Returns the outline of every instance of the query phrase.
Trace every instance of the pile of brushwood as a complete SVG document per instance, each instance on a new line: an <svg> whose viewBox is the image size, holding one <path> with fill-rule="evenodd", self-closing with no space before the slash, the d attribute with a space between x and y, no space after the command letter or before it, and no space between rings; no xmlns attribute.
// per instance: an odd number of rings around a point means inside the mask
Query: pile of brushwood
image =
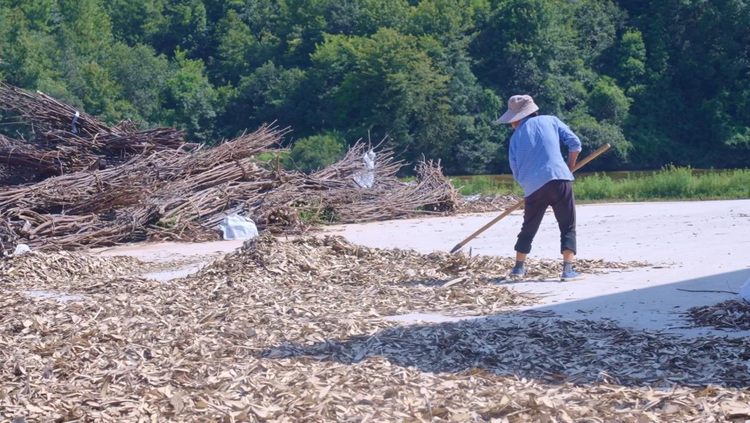
<svg viewBox="0 0 750 423"><path fill-rule="evenodd" d="M17 140L0 134L0 153L3 169L0 182L6 185L23 181L22 175L37 180L75 172L106 169L122 164L135 156L160 151L196 147L184 142L184 132L174 128L159 128L139 131L136 122L124 121L114 127L110 127L91 116L81 112L42 93L31 93L0 82L0 110L3 114L5 125L29 126L29 130L19 131Z"/></svg>
<svg viewBox="0 0 750 423"><path fill-rule="evenodd" d="M393 151L384 148L375 153L374 165L363 157L373 148L362 142L355 144L341 161L311 174L284 170L272 161L263 162L258 155L280 150L284 136L290 131L269 125L209 148L184 142L184 132L173 128L139 130L136 124L127 121L111 127L86 114L41 93L34 94L0 83L0 111L8 123L25 125L26 129L18 139L0 138L0 185L0 248L6 252L21 242L39 250L73 249L152 239L197 240L217 239L217 226L225 216L235 213L251 217L261 229L301 232L314 223L329 222L351 223L399 218L414 215L453 212L461 201L460 196L443 174L439 163L424 161L416 164L416 181L401 183L395 176L405 163L395 159Z"/></svg>

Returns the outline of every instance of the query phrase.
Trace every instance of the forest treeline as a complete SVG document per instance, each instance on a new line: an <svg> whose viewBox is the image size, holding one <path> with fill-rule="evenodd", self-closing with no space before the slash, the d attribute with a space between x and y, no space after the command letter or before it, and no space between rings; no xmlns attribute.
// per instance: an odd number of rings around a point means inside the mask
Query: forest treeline
<svg viewBox="0 0 750 423"><path fill-rule="evenodd" d="M0 80L25 88L42 91L111 122L133 118L146 126L173 125L186 129L193 141L212 143L271 121L294 128L294 139L302 141L296 155L322 161L343 151L346 143L369 137L375 142L388 134L388 143L407 159L440 158L449 174L507 172L507 144L511 128L494 124L511 94L532 94L544 113L558 115L579 134L588 150L610 141L616 151L592 165L592 170L657 168L668 163L716 168L747 167L750 162L750 4L745 0L219 0L0 0Z"/></svg>

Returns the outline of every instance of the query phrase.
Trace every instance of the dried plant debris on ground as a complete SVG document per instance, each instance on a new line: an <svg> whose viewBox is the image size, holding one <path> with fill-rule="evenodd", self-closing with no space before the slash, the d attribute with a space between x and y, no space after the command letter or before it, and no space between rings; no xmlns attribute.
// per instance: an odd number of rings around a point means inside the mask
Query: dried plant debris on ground
<svg viewBox="0 0 750 423"><path fill-rule="evenodd" d="M241 252L229 255L201 272L200 276L215 278L223 273L231 275L254 275L257 281L265 277L272 285L281 282L292 284L299 280L306 281L300 289L318 290L317 286L329 292L335 289L337 295L351 296L356 308L341 313L356 312L360 309L375 309L381 314L395 314L413 312L437 312L466 315L484 315L498 312L509 306L528 304L532 297L486 281L504 280L515 263L515 259L492 256L472 256L439 252L423 254L411 250L371 248L353 244L338 236L326 236L322 238L302 237L284 243L266 235L246 243ZM560 264L552 260L533 260L528 263L527 273L528 279L542 279L560 276ZM620 269L629 265L598 260L582 260L577 263L577 268L589 273L603 272L607 269Z"/></svg>
<svg viewBox="0 0 750 423"><path fill-rule="evenodd" d="M55 253L45 253L31 252L19 255L13 255L0 259L0 277L4 280L13 280L17 286L24 284L30 287L38 286L38 284L53 285L57 288L65 288L72 282L81 281L102 280L106 281L118 277L138 276L158 272L178 271L185 268L206 265L223 256L217 253L200 255L184 256L178 255L167 260L161 260L144 262L134 257L126 256L100 256L77 252L60 251ZM68 285L62 286L63 282Z"/></svg>
<svg viewBox="0 0 750 423"><path fill-rule="evenodd" d="M620 328L610 322L528 320L509 323L496 318L435 325L391 328L376 334L322 343L314 346L286 345L262 352L264 357L278 358L290 368L313 357L319 369L343 364L355 369L374 367L385 373L393 365L397 370L390 384L397 386L405 373L414 379L410 400L416 415L410 415L412 421L429 420L439 406L442 418L451 421L487 420L504 417L511 421L640 421L723 421L724 417L750 417L749 394L746 388L750 382L747 366L749 341L717 338L684 339L655 332L634 332ZM401 395L406 404L408 396L384 383L384 397Z"/></svg>
<svg viewBox="0 0 750 423"><path fill-rule="evenodd" d="M711 327L718 329L738 331L750 330L750 303L740 300L728 300L715 305L695 307L688 310L687 315L694 326Z"/></svg>
<svg viewBox="0 0 750 423"><path fill-rule="evenodd" d="M410 308L475 314L528 303L534 299L506 287L476 282L476 276L507 272L510 260L362 248L334 237L283 242L265 236L189 277L164 283L127 275L130 261L107 257L78 278L63 270L48 278L3 271L0 287L0 419L24 418L28 421L204 421L227 422L252 421L507 421L511 422L592 421L718 421L750 417L747 366L750 341L715 338L682 339L658 333L633 333L608 322L573 322L538 319L485 318L448 324L403 326L378 317ZM32 282L35 289L63 291L83 299L30 298L21 294Z"/></svg>
<svg viewBox="0 0 750 423"><path fill-rule="evenodd" d="M81 253L62 251L55 253L36 253L32 252L15 256L10 256L0 260L0 277L18 281L25 281L30 284L39 283L56 283L61 281L81 279L100 278L108 279L124 275L130 275L140 271L144 268L145 263L131 257L122 256L108 257L99 257Z"/></svg>

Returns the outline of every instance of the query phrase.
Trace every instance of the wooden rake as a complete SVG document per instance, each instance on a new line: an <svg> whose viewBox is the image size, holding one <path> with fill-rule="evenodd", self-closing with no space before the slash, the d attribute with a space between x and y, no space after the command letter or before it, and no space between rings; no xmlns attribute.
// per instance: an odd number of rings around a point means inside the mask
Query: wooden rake
<svg viewBox="0 0 750 423"><path fill-rule="evenodd" d="M506 210L500 215L459 243L449 252L454 253L458 251L472 240L504 218L520 208L524 205L524 199L522 199ZM611 144L607 143L579 162L571 172L575 172L611 148Z"/></svg>

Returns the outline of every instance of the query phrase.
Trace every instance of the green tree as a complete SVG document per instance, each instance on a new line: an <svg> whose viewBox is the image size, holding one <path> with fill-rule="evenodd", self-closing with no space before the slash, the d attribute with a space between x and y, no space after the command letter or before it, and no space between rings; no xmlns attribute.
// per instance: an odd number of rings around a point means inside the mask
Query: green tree
<svg viewBox="0 0 750 423"><path fill-rule="evenodd" d="M165 122L171 125L179 126L189 131L192 139L198 142L211 142L216 140L213 138L216 113L217 95L204 73L205 67L201 60L188 59L186 51L176 50L175 55L176 72L166 83L167 88Z"/></svg>
<svg viewBox="0 0 750 423"><path fill-rule="evenodd" d="M127 107L124 103L117 101L121 94L122 87L114 81L108 71L96 63L89 63L81 68L79 72L79 78L81 85L72 87L73 92L82 100L84 109L94 115L98 115L105 116L110 122L114 122L118 120L122 117L122 108Z"/></svg>
<svg viewBox="0 0 750 423"><path fill-rule="evenodd" d="M243 21L237 12L230 10L225 18L218 22L217 38L219 42L218 51L219 65L215 75L221 77L222 81L236 83L243 75L247 75L259 66L273 58L280 45L280 40L272 33L264 30L256 34L250 26Z"/></svg>
<svg viewBox="0 0 750 423"><path fill-rule="evenodd" d="M211 42L208 25L206 7L202 0L175 0L163 1L163 8L156 7L153 13L160 12L162 16L146 15L150 18L144 21L148 35L147 40L159 53L171 54L177 49L189 52L191 57L205 59L209 56Z"/></svg>
<svg viewBox="0 0 750 423"><path fill-rule="evenodd" d="M109 46L113 41L111 21L103 5L101 0L58 0L60 15L59 26L62 36L58 38L66 59L74 62L79 58L100 60L106 54Z"/></svg>
<svg viewBox="0 0 750 423"><path fill-rule="evenodd" d="M323 42L325 32L327 27L326 12L327 0L285 0L281 5L285 35L286 50L284 54L285 64L299 66L309 64L309 57L314 51L317 44Z"/></svg>
<svg viewBox="0 0 750 423"><path fill-rule="evenodd" d="M595 74L586 66L580 51L576 47L576 30L573 24L574 10L569 3L555 0L506 0L499 3L487 25L473 44L473 55L478 58L477 73L483 83L508 97L514 94L532 94L546 112L561 115L586 99L586 84L593 81Z"/></svg>
<svg viewBox="0 0 750 423"><path fill-rule="evenodd" d="M55 50L55 43L52 37L29 28L30 24L20 8L7 8L0 11L0 52L0 58L3 62L0 66L6 81L12 84L23 87L36 87L45 79L51 78L56 73L54 69L54 62L48 53Z"/></svg>
<svg viewBox="0 0 750 423"><path fill-rule="evenodd" d="M167 88L167 81L171 78L173 73L168 58L163 55L157 55L152 47L145 45L138 45L131 47L123 43L118 43L111 47L110 53L104 62L111 76L119 85L118 95L131 105L130 109L123 112L123 117L142 122L148 125L156 125L162 122L163 105Z"/></svg>
<svg viewBox="0 0 750 423"><path fill-rule="evenodd" d="M448 140L452 153L444 156L443 163L448 172L461 174L476 173L499 172L507 166L505 150L501 147L505 140L503 127L491 124L498 116L504 102L493 92L482 87L471 70L471 60L466 50L466 40L450 42L447 47L435 47L428 49L440 71L448 76L448 96L452 114L455 118L457 133L455 138Z"/></svg>
<svg viewBox="0 0 750 423"><path fill-rule="evenodd" d="M750 78L750 4L740 0L730 0L715 2L666 0L639 5L626 5L633 16L633 25L641 32L647 54L645 61L644 88L631 109L631 114L638 117L638 125L631 126L626 133L633 139L636 152L647 166L656 166L668 161L696 166L710 166L720 162L734 165L750 157L750 151L739 143L750 124L750 117L745 111L750 104L748 93ZM636 50L643 50L635 42Z"/></svg>
<svg viewBox="0 0 750 423"><path fill-rule="evenodd" d="M615 81L610 78L601 78L595 85L589 95L587 101L588 108L597 119L601 121L606 121L619 126L628 116L628 112L631 105L631 99L627 97L621 88L616 85Z"/></svg>
<svg viewBox="0 0 750 423"><path fill-rule="evenodd" d="M448 77L440 73L426 53L420 50L418 38L398 33L392 29L382 29L371 37L365 38L334 36L328 38L312 57L311 81L325 88L318 92L321 118L327 116L327 124L336 129L348 128L350 137L362 136L369 133L376 137L389 136L394 147L407 151L412 158L422 154L437 156L444 152L448 141L454 138L456 133L455 122L451 115L447 89Z"/></svg>
<svg viewBox="0 0 750 423"><path fill-rule="evenodd" d="M618 55L615 73L619 80L627 89L632 94L637 94L644 88L641 84L646 73L646 63L647 57L645 44L641 32L637 30L629 30L623 34L617 50Z"/></svg>
<svg viewBox="0 0 750 423"><path fill-rule="evenodd" d="M473 2L469 0L421 0L417 6L412 9L409 16L410 20L408 26L409 32L415 35L431 35L446 45L461 39L470 34L475 28Z"/></svg>
<svg viewBox="0 0 750 423"><path fill-rule="evenodd" d="M275 121L282 127L290 126L301 129L295 133L302 134L306 133L303 123L305 110L299 107L303 102L305 88L305 73L297 68L285 69L276 65L272 62L268 62L254 71L251 75L242 78L227 107L231 120L224 125L234 133L241 131L248 127L252 127Z"/></svg>
<svg viewBox="0 0 750 423"><path fill-rule="evenodd" d="M361 10L358 21L358 34L362 35L375 33L382 28L389 28L399 30L403 30L407 27L410 8L408 0L362 0Z"/></svg>
<svg viewBox="0 0 750 423"><path fill-rule="evenodd" d="M346 144L341 134L334 131L312 136L296 141L291 149L290 158L292 162L292 166L304 172L309 173L334 163L343 158L346 152Z"/></svg>
<svg viewBox="0 0 750 423"><path fill-rule="evenodd" d="M42 33L48 33L54 28L53 19L54 15L60 12L56 0L39 0L33 1L13 0L6 2L8 8L17 8L22 14L30 30Z"/></svg>
<svg viewBox="0 0 750 423"><path fill-rule="evenodd" d="M151 39L164 27L168 25L165 14L165 3L161 0L108 0L104 4L112 22L113 34L118 40L131 44L144 43Z"/></svg>
<svg viewBox="0 0 750 423"><path fill-rule="evenodd" d="M326 12L326 20L328 24L327 34L342 34L351 35L355 33L362 9L362 0L329 0Z"/></svg>
<svg viewBox="0 0 750 423"><path fill-rule="evenodd" d="M625 23L627 16L616 4L608 0L600 1L585 0L572 2L572 11L576 19L569 24L574 28L575 34L573 40L576 46L576 54L584 60L587 66L593 66L607 50L613 47L617 41L618 31Z"/></svg>
<svg viewBox="0 0 750 423"><path fill-rule="evenodd" d="M628 160L633 148L632 144L625 137L620 127L608 121L599 122L594 118L586 114L581 114L573 117L568 123L581 140L583 145L584 151L591 152L607 143L613 144L613 154L607 154L602 156L594 162L586 167L590 170L614 170L623 168L624 165L628 164Z"/></svg>

